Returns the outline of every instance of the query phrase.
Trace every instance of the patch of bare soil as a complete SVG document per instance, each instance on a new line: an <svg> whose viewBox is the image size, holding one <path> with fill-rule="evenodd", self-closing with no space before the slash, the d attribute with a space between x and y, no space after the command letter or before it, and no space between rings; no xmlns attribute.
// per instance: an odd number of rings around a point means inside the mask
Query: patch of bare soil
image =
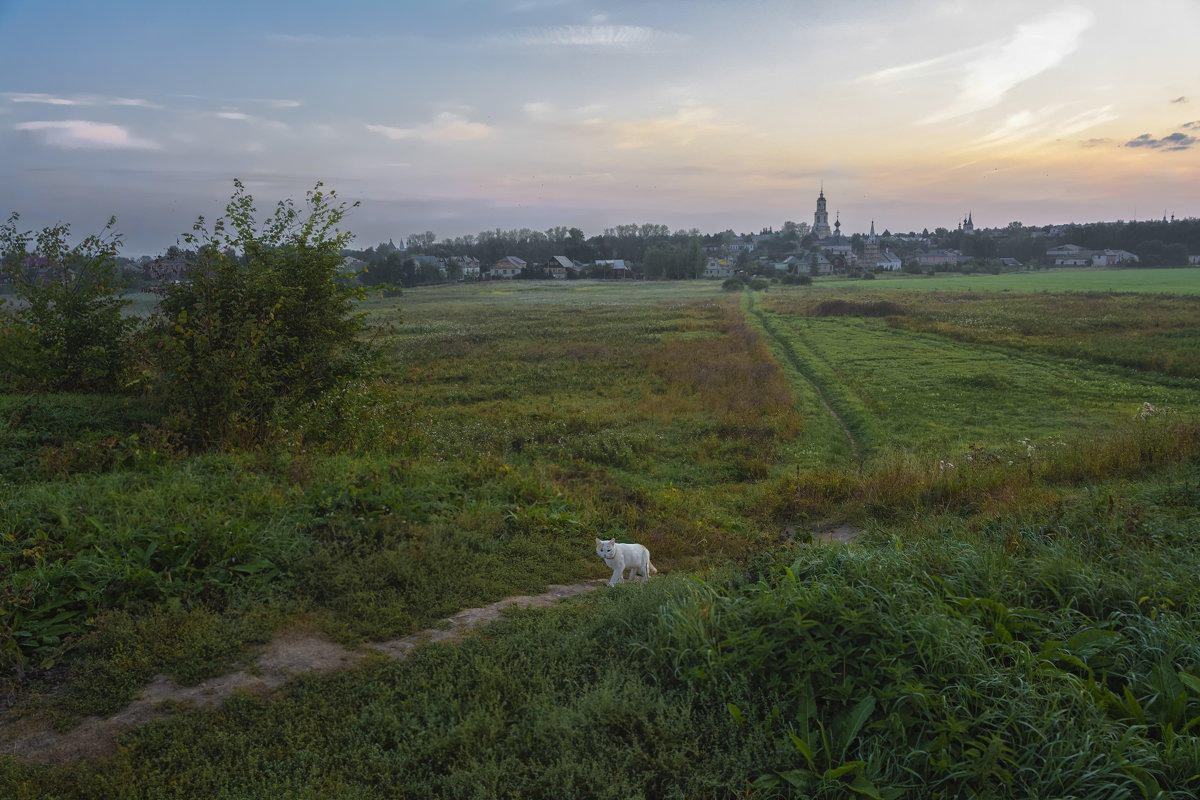
<svg viewBox="0 0 1200 800"><path fill-rule="evenodd" d="M852 542L863 532L859 529L848 525L840 524L834 525L818 524L813 532L813 544L848 544Z"/></svg>
<svg viewBox="0 0 1200 800"><path fill-rule="evenodd" d="M848 544L852 542L861 534L863 530L847 525L828 522L822 522L815 525L810 535L812 544ZM789 525L782 530L779 537L780 544L792 544L797 539L797 529L793 526Z"/></svg>
<svg viewBox="0 0 1200 800"><path fill-rule="evenodd" d="M326 673L355 666L368 656L364 648L348 649L312 633L292 629L278 634L247 667L185 688L163 674L156 677L129 706L109 717L90 717L68 732L58 733L41 720L0 721L0 751L27 763L66 763L107 758L117 752L116 738L121 734L168 715L168 705L177 704L198 707L217 707L236 691L266 696L297 675L308 673ZM565 598L591 591L606 582L602 578L569 585L552 585L541 595L509 597L481 608L466 609L445 620L444 627L426 630L395 640L371 643L363 647L394 657L403 657L420 643L456 641L478 627L498 619L507 608L547 607Z"/></svg>

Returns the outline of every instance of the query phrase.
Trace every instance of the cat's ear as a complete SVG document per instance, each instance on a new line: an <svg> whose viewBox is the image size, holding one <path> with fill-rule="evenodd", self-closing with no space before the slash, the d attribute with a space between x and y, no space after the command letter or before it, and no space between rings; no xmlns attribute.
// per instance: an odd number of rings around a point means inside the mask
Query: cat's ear
<svg viewBox="0 0 1200 800"><path fill-rule="evenodd" d="M597 538L596 539L597 546L603 543L601 539Z"/></svg>

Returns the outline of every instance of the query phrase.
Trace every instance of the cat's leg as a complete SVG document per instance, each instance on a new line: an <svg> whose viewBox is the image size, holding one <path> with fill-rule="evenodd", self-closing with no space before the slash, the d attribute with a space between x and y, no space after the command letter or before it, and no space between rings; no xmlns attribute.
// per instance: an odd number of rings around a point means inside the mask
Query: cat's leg
<svg viewBox="0 0 1200 800"><path fill-rule="evenodd" d="M611 587L623 582L623 567L619 566L614 568L613 573L607 585Z"/></svg>

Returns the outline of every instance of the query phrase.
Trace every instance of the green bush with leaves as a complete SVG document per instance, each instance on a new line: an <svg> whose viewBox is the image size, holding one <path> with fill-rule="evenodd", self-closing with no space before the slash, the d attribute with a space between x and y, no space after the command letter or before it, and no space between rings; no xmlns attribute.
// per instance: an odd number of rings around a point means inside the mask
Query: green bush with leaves
<svg viewBox="0 0 1200 800"><path fill-rule="evenodd" d="M281 201L261 227L256 221L253 199L236 179L235 190L223 216L209 229L201 217L185 239L200 255L188 279L162 286L158 313L152 318L155 338L150 349L155 376L179 427L200 443L253 443L267 439L275 420L348 380L366 374L373 350L362 338L364 317L354 308L363 291L341 275L342 251L352 236L337 227L347 212L346 204L336 204L336 193L322 191L320 182L306 195L306 209L298 209L291 200Z"/></svg>
<svg viewBox="0 0 1200 800"><path fill-rule="evenodd" d="M18 229L19 214L13 213L0 228L0 266L20 301L8 310L0 300L0 383L21 390L45 391L112 392L120 389L126 364L127 338L137 321L121 314L127 302L121 295L125 287L116 259L122 237L114 232L115 218L110 219L100 234L90 235L73 247L68 245L69 226L62 224L46 227L36 234Z"/></svg>

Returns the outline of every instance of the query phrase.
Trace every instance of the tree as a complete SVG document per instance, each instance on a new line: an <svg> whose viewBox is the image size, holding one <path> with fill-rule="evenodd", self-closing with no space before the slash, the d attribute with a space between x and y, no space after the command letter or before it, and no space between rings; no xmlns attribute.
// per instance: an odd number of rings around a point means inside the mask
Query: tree
<svg viewBox="0 0 1200 800"><path fill-rule="evenodd" d="M335 204L337 194L323 191L321 182L306 194L306 210L298 210L291 200L281 201L261 226L256 221L253 200L238 180L224 216L209 229L201 217L184 240L198 246L198 260L188 281L162 287L158 311L153 317L155 377L181 428L201 443L253 443L266 439L274 422L303 404L313 402L342 383L364 375L372 354L372 348L358 338L365 322L353 307L364 291L341 279L342 251L351 236L337 228L348 211L346 204Z"/></svg>
<svg viewBox="0 0 1200 800"><path fill-rule="evenodd" d="M436 233L427 230L423 233L417 234L410 234L406 239L405 244L408 251L414 253L423 253L431 249L434 245L436 241Z"/></svg>
<svg viewBox="0 0 1200 800"><path fill-rule="evenodd" d="M1163 258L1163 264L1166 266L1186 266L1188 263L1188 254L1186 245L1178 243L1167 244L1164 249Z"/></svg>
<svg viewBox="0 0 1200 800"><path fill-rule="evenodd" d="M105 392L121 389L127 358L127 336L136 326L136 320L124 317L122 311L128 303L122 293L128 283L116 261L122 238L114 231L116 220L111 217L100 234L88 236L75 247L68 246L69 226L60 223L34 234L18 230L19 215L14 212L0 229L0 266L25 304L14 311L0 313L0 371L19 388L53 391Z"/></svg>

